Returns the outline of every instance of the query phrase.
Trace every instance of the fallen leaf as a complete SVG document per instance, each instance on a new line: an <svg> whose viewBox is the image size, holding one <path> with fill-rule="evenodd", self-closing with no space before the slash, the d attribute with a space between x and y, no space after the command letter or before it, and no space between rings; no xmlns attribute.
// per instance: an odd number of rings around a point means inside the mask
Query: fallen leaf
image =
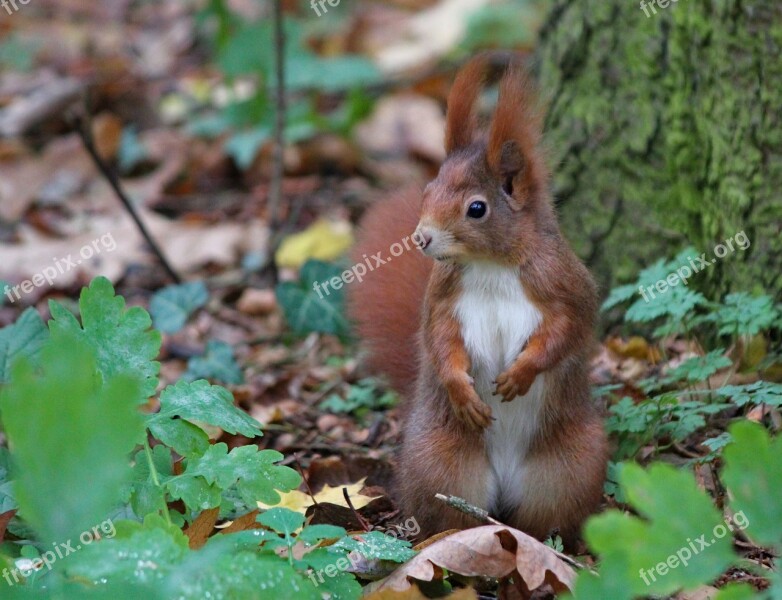
<svg viewBox="0 0 782 600"><path fill-rule="evenodd" d="M373 590L392 589L402 591L410 589L412 580L431 581L442 576L442 570L467 576L481 576L501 579L517 571L529 589L534 590L547 583L558 593L572 588L576 575L572 568L560 559L551 548L522 532L505 526L489 525L466 530L447 537L423 549L417 556L400 567L387 578L367 587Z"/></svg>
<svg viewBox="0 0 782 600"><path fill-rule="evenodd" d="M334 221L326 219L319 219L307 229L284 239L277 252L275 258L278 267L297 269L310 259L328 262L338 258L351 247L354 241L351 225L345 221Z"/></svg>
<svg viewBox="0 0 782 600"><path fill-rule="evenodd" d="M268 314L274 311L277 305L276 296L273 290L248 288L243 293L237 302L237 306L238 310L246 314L256 316L260 316Z"/></svg>
<svg viewBox="0 0 782 600"><path fill-rule="evenodd" d="M352 484L336 487L326 486L312 498L309 494L296 490L281 494L281 501L273 506L287 508L296 512L303 513L312 505L318 503L328 503L344 507L348 506L343 493L343 488L347 488L347 492L355 509L357 510L364 507L377 497L364 496L359 493L364 487L364 479ZM259 508L265 510L273 507L258 502Z"/></svg>
<svg viewBox="0 0 782 600"><path fill-rule="evenodd" d="M219 507L203 511L191 524L184 532L189 540L189 547L194 550L202 547L207 541L214 530L220 511Z"/></svg>

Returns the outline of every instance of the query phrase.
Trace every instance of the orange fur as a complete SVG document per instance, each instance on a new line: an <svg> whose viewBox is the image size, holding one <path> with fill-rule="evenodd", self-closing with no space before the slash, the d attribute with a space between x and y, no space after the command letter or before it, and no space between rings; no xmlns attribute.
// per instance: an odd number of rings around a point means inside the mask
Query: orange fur
<svg viewBox="0 0 782 600"><path fill-rule="evenodd" d="M417 374L417 339L426 284L433 264L416 249L412 249L369 273L362 283L355 282L347 286L348 311L356 325L356 332L365 343L369 353L367 364L373 371L386 374L394 388L404 394L412 388ZM390 255L390 247L413 233L419 219L421 203L420 192L416 190L407 190L369 208L364 218L351 257L353 264L363 263L377 253L381 251L383 260Z"/></svg>

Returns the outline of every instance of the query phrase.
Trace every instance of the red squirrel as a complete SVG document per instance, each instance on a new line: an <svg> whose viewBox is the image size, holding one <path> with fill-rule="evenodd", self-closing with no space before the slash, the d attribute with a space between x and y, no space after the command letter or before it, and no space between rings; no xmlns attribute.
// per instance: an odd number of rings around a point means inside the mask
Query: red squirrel
<svg viewBox="0 0 782 600"><path fill-rule="evenodd" d="M475 104L487 80L487 60L478 57L466 65L457 76L448 99L445 162L421 196L407 192L369 208L353 255L359 262L411 234L419 247L379 267L366 281L348 287L349 311L368 346L370 366L386 374L406 400L396 485L402 510L419 521L423 535L479 524L473 519L434 500L437 493L462 497L502 522L542 539L556 529L570 547L577 538L581 523L601 502L607 459L607 444L600 413L591 399L587 365L594 341L597 295L594 280L560 233L549 189L551 180L540 149L541 115L535 111L526 77L511 67L500 82L497 107L487 133L479 132Z"/></svg>

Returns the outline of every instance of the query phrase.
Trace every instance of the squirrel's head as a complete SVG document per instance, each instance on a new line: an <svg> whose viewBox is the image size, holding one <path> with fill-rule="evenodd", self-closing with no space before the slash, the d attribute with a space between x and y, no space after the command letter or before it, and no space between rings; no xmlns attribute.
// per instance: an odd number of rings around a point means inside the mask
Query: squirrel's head
<svg viewBox="0 0 782 600"><path fill-rule="evenodd" d="M541 118L533 109L527 82L523 75L515 69L508 69L501 82L497 106L487 136L478 137L475 103L483 87L487 70L486 59L482 57L472 61L458 74L449 96L446 129L446 159L437 176L425 189L420 220L414 237L425 254L437 260L464 262L483 260L518 264L528 249L534 248L544 231L551 211L548 196L548 176L539 148Z"/></svg>

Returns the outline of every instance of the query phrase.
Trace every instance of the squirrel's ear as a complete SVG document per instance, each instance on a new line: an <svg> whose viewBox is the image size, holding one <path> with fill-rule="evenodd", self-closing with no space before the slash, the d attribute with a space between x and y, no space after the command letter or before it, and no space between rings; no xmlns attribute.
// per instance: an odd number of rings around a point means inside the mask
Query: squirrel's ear
<svg viewBox="0 0 782 600"><path fill-rule="evenodd" d="M487 57L482 55L471 60L460 70L455 79L448 98L445 135L445 147L447 156L472 144L477 126L477 118L475 107L479 95L485 83L488 67Z"/></svg>
<svg viewBox="0 0 782 600"><path fill-rule="evenodd" d="M513 209L518 211L525 202L545 188L548 176L538 147L540 140L541 116L535 109L535 103L529 90L529 85L524 75L512 67L506 73L501 82L497 107L491 125L487 149L487 160L492 173L499 179Z"/></svg>

